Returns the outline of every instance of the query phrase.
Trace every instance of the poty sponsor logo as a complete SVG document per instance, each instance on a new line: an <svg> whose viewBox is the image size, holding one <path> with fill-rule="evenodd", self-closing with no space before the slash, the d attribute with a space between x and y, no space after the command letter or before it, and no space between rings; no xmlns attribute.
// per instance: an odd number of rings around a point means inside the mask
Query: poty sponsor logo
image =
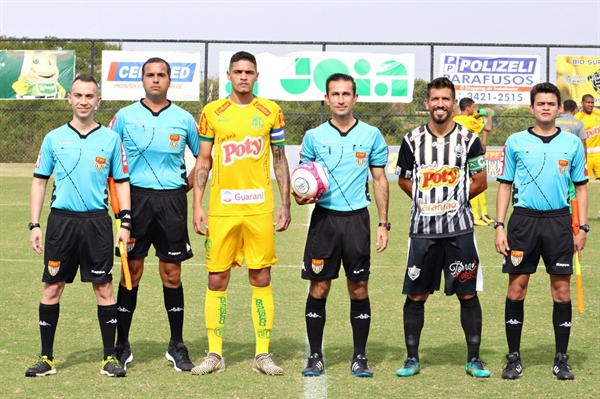
<svg viewBox="0 0 600 399"><path fill-rule="evenodd" d="M98 275L102 275L105 274L105 271L97 270L91 270L91 273Z"/></svg>
<svg viewBox="0 0 600 399"><path fill-rule="evenodd" d="M232 164L237 160L241 160L245 158L251 158L258 159L262 153L264 145L264 140L262 136L259 137L247 136L241 141L235 141L233 140L222 143L221 147L223 155L223 165L228 166Z"/></svg>
<svg viewBox="0 0 600 399"><path fill-rule="evenodd" d="M426 170L422 171L422 177L420 187L421 191L425 191L438 186L454 186L457 182L459 174L458 168L451 168L445 165L442 169L436 170Z"/></svg>
<svg viewBox="0 0 600 399"><path fill-rule="evenodd" d="M142 67L145 62L122 62L111 62L107 80L110 82L138 82L142 80ZM170 63L171 69L171 82L192 82L197 65L196 63Z"/></svg>

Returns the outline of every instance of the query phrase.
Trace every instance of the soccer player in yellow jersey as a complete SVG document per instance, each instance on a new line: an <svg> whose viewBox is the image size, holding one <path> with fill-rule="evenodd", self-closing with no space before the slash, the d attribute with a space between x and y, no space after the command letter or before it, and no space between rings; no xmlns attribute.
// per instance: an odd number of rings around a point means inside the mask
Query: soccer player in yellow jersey
<svg viewBox="0 0 600 399"><path fill-rule="evenodd" d="M486 108L487 114L485 124L482 117L475 111L475 103L473 99L466 97L459 100L459 105L460 113L453 117L454 121L462 125L479 136L481 133L481 143L485 152L487 141L487 137L492 128L492 109ZM488 216L486 195L485 191L470 200L474 215L474 225L479 226L487 226L495 221ZM478 212L480 207L481 213Z"/></svg>
<svg viewBox="0 0 600 399"><path fill-rule="evenodd" d="M227 315L227 289L232 267L239 267L245 259L252 291L252 311L256 348L253 371L271 375L281 375L284 371L273 362L268 352L274 313L274 306L271 285L271 266L277 263L274 248L274 231L285 231L290 223L290 182L288 162L285 153L284 118L277 103L253 96L253 88L258 76L256 60L252 53L238 52L232 56L227 74L231 84L231 93L229 97L211 102L205 106L200 121L200 148L195 167L196 173L194 189L193 220L195 231L201 235L205 235L206 265L209 274L205 305L205 319L209 348L207 355L202 363L190 371L194 376L226 371L222 348L224 326ZM273 156L273 167L281 196L281 205L273 222L274 205L271 175L270 149ZM212 169L208 218L202 208L202 200L208 181L208 173Z"/></svg>
<svg viewBox="0 0 600 399"><path fill-rule="evenodd" d="M590 179L593 173L595 179L600 181L600 110L594 109L594 105L595 99L591 94L587 94L582 97L582 109L579 113L575 114L575 118L581 120L584 124L586 134L586 138L584 142L584 148L586 149L587 167ZM598 213L598 217L600 220L600 206L599 204Z"/></svg>

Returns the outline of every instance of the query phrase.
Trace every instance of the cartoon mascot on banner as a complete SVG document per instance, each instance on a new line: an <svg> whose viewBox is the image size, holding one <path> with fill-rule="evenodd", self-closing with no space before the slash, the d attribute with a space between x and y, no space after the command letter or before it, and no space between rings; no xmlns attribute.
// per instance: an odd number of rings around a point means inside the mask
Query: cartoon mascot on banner
<svg viewBox="0 0 600 399"><path fill-rule="evenodd" d="M25 51L23 61L20 77L11 85L16 94L16 99L31 99L38 98L61 99L66 97L66 90L58 83L59 71L57 64L57 56L50 53L39 51Z"/></svg>

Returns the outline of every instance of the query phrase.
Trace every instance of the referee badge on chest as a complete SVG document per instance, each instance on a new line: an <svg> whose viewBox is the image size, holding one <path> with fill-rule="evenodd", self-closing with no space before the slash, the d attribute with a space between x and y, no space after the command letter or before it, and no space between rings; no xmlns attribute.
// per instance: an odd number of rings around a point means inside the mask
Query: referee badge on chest
<svg viewBox="0 0 600 399"><path fill-rule="evenodd" d="M180 141L180 135L171 134L170 137L170 146L172 149L176 149L179 147Z"/></svg>
<svg viewBox="0 0 600 399"><path fill-rule="evenodd" d="M324 265L324 260L322 259L312 259L311 265L312 263L312 269L315 274L319 274L323 269Z"/></svg>
<svg viewBox="0 0 600 399"><path fill-rule="evenodd" d="M565 174L566 172L566 170L569 164L569 161L567 160L559 160L558 163L558 169L560 174Z"/></svg>
<svg viewBox="0 0 600 399"><path fill-rule="evenodd" d="M366 152L356 152L355 154L356 160L356 164L357 162L358 166L364 166L366 162Z"/></svg>
<svg viewBox="0 0 600 399"><path fill-rule="evenodd" d="M49 274L52 276L56 276L58 274L60 267L61 262L59 261L53 261L49 260L48 262L48 266L47 266Z"/></svg>
<svg viewBox="0 0 600 399"><path fill-rule="evenodd" d="M104 168L106 165L106 158L98 157L96 157L95 160L95 169L99 172L101 172Z"/></svg>
<svg viewBox="0 0 600 399"><path fill-rule="evenodd" d="M524 253L523 255L523 251L518 251L512 250L511 253L511 263L516 267L520 265L523 259Z"/></svg>
<svg viewBox="0 0 600 399"><path fill-rule="evenodd" d="M409 278L413 281L417 279L420 275L420 273L421 269L417 268L416 265L412 265L414 266L408 268L407 270L407 274Z"/></svg>

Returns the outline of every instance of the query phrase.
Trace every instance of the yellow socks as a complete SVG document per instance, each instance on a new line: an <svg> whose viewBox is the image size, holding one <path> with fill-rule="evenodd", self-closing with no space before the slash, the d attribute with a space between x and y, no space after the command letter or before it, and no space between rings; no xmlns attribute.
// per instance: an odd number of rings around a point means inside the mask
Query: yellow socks
<svg viewBox="0 0 600 399"><path fill-rule="evenodd" d="M205 303L205 321L208 339L209 351L222 355L223 334L224 326L227 314L227 291L213 291L207 288Z"/></svg>
<svg viewBox="0 0 600 399"><path fill-rule="evenodd" d="M255 331L256 349L256 354L265 353L269 353L269 347L271 330L273 325L274 311L274 305L271 285L264 287L258 287L252 286L252 318Z"/></svg>

